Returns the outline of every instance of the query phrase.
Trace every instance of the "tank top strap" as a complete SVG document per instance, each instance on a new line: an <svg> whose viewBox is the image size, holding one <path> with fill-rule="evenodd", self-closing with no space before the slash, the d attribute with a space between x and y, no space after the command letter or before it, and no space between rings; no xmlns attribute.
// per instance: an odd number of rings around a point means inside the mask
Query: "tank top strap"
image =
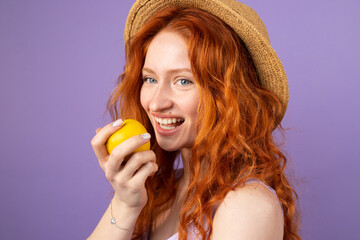
<svg viewBox="0 0 360 240"><path fill-rule="evenodd" d="M250 178L246 180L245 183L245 184L254 183L258 183L264 186L278 198L278 197L275 190L269 186L259 179L255 178Z"/></svg>

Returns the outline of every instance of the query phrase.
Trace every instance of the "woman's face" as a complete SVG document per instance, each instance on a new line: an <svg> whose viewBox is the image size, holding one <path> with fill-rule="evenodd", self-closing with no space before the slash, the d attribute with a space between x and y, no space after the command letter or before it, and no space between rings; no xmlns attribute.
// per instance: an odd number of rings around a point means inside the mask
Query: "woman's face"
<svg viewBox="0 0 360 240"><path fill-rule="evenodd" d="M196 127L197 111L199 100L199 91L192 74L190 62L187 53L187 45L183 38L175 32L171 31L161 31L154 37L149 46L146 56L144 66L142 70L143 84L141 89L140 98L142 106L146 111L155 131L157 141L161 148L168 151L173 151L187 148L191 148L197 133Z"/></svg>

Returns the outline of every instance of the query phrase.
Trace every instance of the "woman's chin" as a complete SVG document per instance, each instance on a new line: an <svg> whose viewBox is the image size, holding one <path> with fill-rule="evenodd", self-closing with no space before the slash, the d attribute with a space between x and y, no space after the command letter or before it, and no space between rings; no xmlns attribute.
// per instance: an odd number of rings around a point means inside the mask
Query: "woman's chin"
<svg viewBox="0 0 360 240"><path fill-rule="evenodd" d="M161 149L165 150L166 151L171 152L175 151L180 150L179 146L176 146L171 144L158 142L159 145Z"/></svg>

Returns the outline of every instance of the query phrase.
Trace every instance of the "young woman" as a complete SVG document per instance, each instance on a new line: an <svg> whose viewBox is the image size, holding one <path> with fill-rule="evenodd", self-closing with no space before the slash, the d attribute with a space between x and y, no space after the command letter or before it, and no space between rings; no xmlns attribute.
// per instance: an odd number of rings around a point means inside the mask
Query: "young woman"
<svg viewBox="0 0 360 240"><path fill-rule="evenodd" d="M125 30L127 59L124 73L120 77L117 86L108 102L108 109L115 122L97 130L91 142L101 167L114 190L114 196L107 210L89 239L260 239L298 239L295 202L296 194L284 174L286 159L274 142L271 132L278 127L286 109L288 98L287 79L281 63L270 45L266 29L259 17L252 9L239 2L230 0L138 0L130 11ZM133 137L117 146L109 156L104 144L110 135L121 128L122 119L129 118L139 120L147 129L149 133ZM135 149L147 142L151 142L152 150L133 153ZM177 158L182 161L182 168L177 163Z"/></svg>

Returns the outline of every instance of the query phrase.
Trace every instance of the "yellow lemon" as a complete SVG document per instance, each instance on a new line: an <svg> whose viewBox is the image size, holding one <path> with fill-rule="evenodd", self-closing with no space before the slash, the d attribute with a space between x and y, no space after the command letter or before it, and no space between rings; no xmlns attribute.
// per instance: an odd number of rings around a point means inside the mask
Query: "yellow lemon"
<svg viewBox="0 0 360 240"><path fill-rule="evenodd" d="M110 154L115 147L124 141L133 136L138 135L145 133L147 133L147 131L143 125L139 122L133 119L127 119L125 120L124 120L121 128L110 136L107 141L106 143L106 147L109 154ZM150 142L148 142L143 145L137 148L134 152L144 151L150 149Z"/></svg>

